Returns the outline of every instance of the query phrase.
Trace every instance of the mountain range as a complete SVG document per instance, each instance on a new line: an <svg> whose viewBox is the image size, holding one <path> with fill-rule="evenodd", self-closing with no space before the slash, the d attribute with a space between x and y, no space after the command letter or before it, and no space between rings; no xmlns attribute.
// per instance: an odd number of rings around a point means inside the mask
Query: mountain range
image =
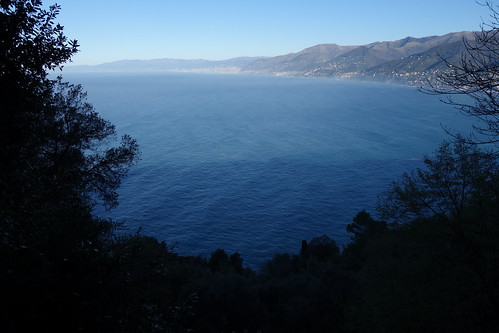
<svg viewBox="0 0 499 333"><path fill-rule="evenodd" d="M91 66L66 66L64 71L77 72L133 72L156 71L189 72L211 72L234 73L240 72L244 67L257 60L262 59L262 57L239 57L231 59L218 61L199 59L191 60L163 58L165 59L142 60L122 60Z"/></svg>
<svg viewBox="0 0 499 333"><path fill-rule="evenodd" d="M275 57L243 57L220 61L169 59L141 60L124 60L93 66L67 66L64 71L115 71L119 72L158 71L265 74L316 77L349 78L372 80L394 81L409 84L417 84L433 76L440 71L447 69L444 59L451 62L458 61L465 50L463 40L474 40L474 32L457 32L439 36L433 36L420 38L408 37L397 41L381 42L376 42L365 45L351 46L343 46L335 44L320 44L303 50L299 52Z"/></svg>

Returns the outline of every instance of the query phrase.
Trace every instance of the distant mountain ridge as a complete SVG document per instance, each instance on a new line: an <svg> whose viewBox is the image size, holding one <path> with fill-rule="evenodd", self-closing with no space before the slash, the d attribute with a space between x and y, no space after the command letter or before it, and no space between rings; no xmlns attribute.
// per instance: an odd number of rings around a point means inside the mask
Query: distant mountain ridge
<svg viewBox="0 0 499 333"><path fill-rule="evenodd" d="M206 72L239 72L242 68L255 61L264 57L238 57L232 59L216 61L211 60L199 59L185 60L187 59L173 59L169 58L146 60L122 60L91 66L66 66L64 71L77 72L130 72L153 71Z"/></svg>
<svg viewBox="0 0 499 333"><path fill-rule="evenodd" d="M335 44L321 44L307 48L299 52L273 57L243 57L220 61L168 59L144 60L124 60L93 66L68 66L65 70L72 71L171 71L194 72L234 73L285 75L315 77L352 78L367 80L395 81L410 84L417 84L435 75L439 72L447 69L442 58L452 61L457 61L465 49L463 40L474 40L474 33L466 31L446 34L442 36L432 36L420 38L408 37L394 41L376 42L365 45L351 46L343 46Z"/></svg>
<svg viewBox="0 0 499 333"><path fill-rule="evenodd" d="M355 46L341 46L334 44L322 44L311 47L298 52L272 58L257 60L243 68L242 71L254 73L319 77L352 78L401 81L407 83L416 83L425 78L434 75L439 71L447 69L442 57L451 61L458 60L464 49L463 40L474 40L474 32L459 32L447 34L443 36L433 36L421 38L408 37L400 40L388 42L377 42L365 45Z"/></svg>

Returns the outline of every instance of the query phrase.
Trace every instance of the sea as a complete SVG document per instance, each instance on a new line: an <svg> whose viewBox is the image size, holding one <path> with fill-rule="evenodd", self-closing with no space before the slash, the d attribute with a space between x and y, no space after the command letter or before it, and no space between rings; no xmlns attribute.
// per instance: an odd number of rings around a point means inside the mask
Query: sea
<svg viewBox="0 0 499 333"><path fill-rule="evenodd" d="M435 96L422 93L415 88L392 84L329 79L268 76L178 73L64 73L65 81L81 84L88 93L88 99L103 118L115 124L118 135L129 134L139 142L142 160L130 169L119 190L119 207L108 211L98 205L95 209L97 215L123 222L129 232L140 232L166 242L179 254L207 257L217 249L240 253L244 260L243 265L256 269L260 268L277 253L298 253L302 241L325 235L335 240L340 248L349 242L351 236L344 230L359 211L366 210L376 218L376 205L392 182L404 173L423 166L422 159L433 152L443 140L449 138L443 128L456 132L468 133L471 127L470 120Z"/></svg>

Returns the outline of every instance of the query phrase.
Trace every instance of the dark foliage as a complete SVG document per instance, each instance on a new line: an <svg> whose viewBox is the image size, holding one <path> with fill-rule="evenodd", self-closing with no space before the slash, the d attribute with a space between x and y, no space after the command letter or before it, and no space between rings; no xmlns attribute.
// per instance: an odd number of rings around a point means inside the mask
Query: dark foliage
<svg viewBox="0 0 499 333"><path fill-rule="evenodd" d="M424 159L426 167L404 175L380 198L379 211L383 221L376 220L366 211L360 211L346 229L352 234L351 241L341 252L334 240L325 235L301 243L299 254L278 253L259 273L243 267L241 255L218 249L208 258L179 256L163 242L138 234L117 236L120 224L94 217L92 210L98 199L110 208L117 204L116 190L128 169L138 158L137 143L126 135L117 147L108 146L115 138L114 126L101 118L87 101L82 87L49 78L48 71L61 66L77 51L77 42L65 39L62 27L53 22L59 9L56 5L45 11L39 1L0 0L0 9L0 296L2 332L48 331L53 332L442 332L497 331L499 314L499 182L497 155L482 151L463 140L443 144L433 155Z"/></svg>
<svg viewBox="0 0 499 333"><path fill-rule="evenodd" d="M426 169L403 175L380 200L380 211L385 218L394 222L391 229L385 231L381 237L368 240L364 245L358 277L361 287L351 316L365 318L362 322L353 323L356 329L384 332L389 331L489 331L497 328L499 315L499 265L497 259L499 255L499 211L499 184L497 159L492 154L483 152L463 141L458 141L453 144L444 143L432 158L425 158Z"/></svg>
<svg viewBox="0 0 499 333"><path fill-rule="evenodd" d="M2 0L0 8L0 261L1 302L5 311L1 313L3 326L9 331L47 330L56 331L107 331L111 327L124 327L116 315L117 304L126 299L119 291L119 283L111 283L111 268L114 244L119 244L112 235L117 224L93 216L92 210L96 197L100 197L105 205L111 207L117 204L116 189L130 166L137 160L138 150L136 142L126 135L118 147L109 147L115 136L114 126L101 118L86 101L86 96L81 87L65 83L60 79L50 79L48 71L62 66L77 50L77 42L65 39L62 27L54 22L59 10L57 5L44 10L40 1ZM124 311L121 318L127 317Z"/></svg>
<svg viewBox="0 0 499 333"><path fill-rule="evenodd" d="M490 9L491 15L490 22L482 25L481 31L475 33L475 40L464 41L465 49L458 63L444 59L449 70L440 74L435 82L430 82L429 88L422 89L425 93L444 95L443 102L454 106L466 115L473 117L479 122L473 125L475 131L468 141L474 143L499 143L499 88L497 84L497 79L499 72L499 14L492 2L486 1L485 5Z"/></svg>

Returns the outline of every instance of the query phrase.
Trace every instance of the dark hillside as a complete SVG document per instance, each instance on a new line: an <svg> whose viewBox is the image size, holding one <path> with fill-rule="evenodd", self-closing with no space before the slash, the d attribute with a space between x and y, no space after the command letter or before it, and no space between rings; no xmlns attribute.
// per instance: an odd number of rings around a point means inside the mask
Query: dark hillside
<svg viewBox="0 0 499 333"><path fill-rule="evenodd" d="M472 32L462 32L458 33L452 33L442 36L435 36L420 38L408 37L400 40L387 42L377 42L365 45L355 46L341 46L334 44L320 44L299 52L277 57L257 60L242 68L243 72L253 73L327 77L396 80L412 83L434 74L445 67L438 55L448 58L457 57L464 49L463 40L474 38Z"/></svg>

